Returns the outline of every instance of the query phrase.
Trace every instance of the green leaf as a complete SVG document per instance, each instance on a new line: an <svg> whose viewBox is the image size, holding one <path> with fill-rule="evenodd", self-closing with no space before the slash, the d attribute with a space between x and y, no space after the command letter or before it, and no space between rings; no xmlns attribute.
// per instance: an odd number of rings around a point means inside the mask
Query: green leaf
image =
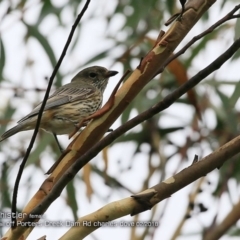
<svg viewBox="0 0 240 240"><path fill-rule="evenodd" d="M240 235L240 228L235 225L236 226L232 226L228 232L228 235L232 236L236 236L238 238Z"/></svg>
<svg viewBox="0 0 240 240"><path fill-rule="evenodd" d="M236 83L234 91L230 99L229 100L229 105L233 107L234 107L239 98L240 94L240 81Z"/></svg>
<svg viewBox="0 0 240 240"><path fill-rule="evenodd" d="M91 166L91 170L102 178L106 178L107 182L104 183L106 184L114 190L118 191L119 189L123 189L128 191L128 192L132 193L132 192L128 187L123 184L116 178L109 175L105 172L103 171L105 170L100 170L100 169L93 165Z"/></svg>
<svg viewBox="0 0 240 240"><path fill-rule="evenodd" d="M55 56L55 55L52 49L45 36L42 35L39 31L37 27L39 27L36 25L32 26L25 23L26 26L28 31L27 32L27 38L32 37L36 39L38 41L45 51L47 55L48 56L53 68L55 67L57 62ZM62 78L59 72L58 72L56 76L57 79L56 80L55 85L59 87L60 85L61 87L61 80Z"/></svg>
<svg viewBox="0 0 240 240"><path fill-rule="evenodd" d="M165 3L169 12L169 13L174 14L176 13L173 12L175 4L175 0L167 0L169 1L165 1L167 2Z"/></svg>
<svg viewBox="0 0 240 240"><path fill-rule="evenodd" d="M91 58L87 61L83 64L86 65L87 65L91 63L107 57L109 53L110 50L105 50L103 51Z"/></svg>
<svg viewBox="0 0 240 240"><path fill-rule="evenodd" d="M9 168L6 162L3 162L1 166L1 170L0 187L1 195L2 195L1 199L2 199L0 204L1 208L2 209L7 208L11 208L11 201L10 192L9 192L11 188L9 187L8 182L8 173Z"/></svg>
<svg viewBox="0 0 240 240"><path fill-rule="evenodd" d="M236 39L240 38L240 20L238 17L235 25L235 33L234 40L238 40ZM240 14L240 11L239 12Z"/></svg>
<svg viewBox="0 0 240 240"><path fill-rule="evenodd" d="M38 143L36 147L31 153L27 161L26 166L33 164L36 164L39 160L40 156L41 152L42 154L46 148L47 147L54 141L54 139L49 133L45 133Z"/></svg>
<svg viewBox="0 0 240 240"><path fill-rule="evenodd" d="M61 26L62 24L62 23L60 15L63 9L64 8L60 8L53 6L50 0L45 0L41 2L43 3L42 8L36 25L38 25L43 21L45 17L49 16L50 14L54 14L58 19Z"/></svg>
<svg viewBox="0 0 240 240"><path fill-rule="evenodd" d="M225 30L228 30L229 26L226 24L224 24L212 32L208 34L204 37L196 42L191 48L192 48L191 54L189 58L186 62L185 65L186 67L190 66L190 65L193 60L200 52L204 50L207 44L212 40L216 39L217 36Z"/></svg>
<svg viewBox="0 0 240 240"><path fill-rule="evenodd" d="M131 111L132 111L134 105L133 100L124 111L121 116L121 123L123 124L129 120Z"/></svg>
<svg viewBox="0 0 240 240"><path fill-rule="evenodd" d="M4 119L8 120L12 119L12 117L14 113L16 110L14 107L13 109L9 103L6 108L4 110L2 119ZM2 124L1 122L0 127L0 135L1 135L6 131L7 125L8 124Z"/></svg>
<svg viewBox="0 0 240 240"><path fill-rule="evenodd" d="M216 89L216 91L221 100L223 104L221 109L220 109L219 113L221 112L222 117L223 115L223 119L227 125L231 130L232 133L236 133L237 131L238 124L237 119L238 119L235 112L231 109L233 109L231 105L230 104L229 98L223 93L220 90Z"/></svg>
<svg viewBox="0 0 240 240"><path fill-rule="evenodd" d="M0 39L0 83L3 79L3 71L6 59L4 58L6 58L3 42L1 38Z"/></svg>
<svg viewBox="0 0 240 240"><path fill-rule="evenodd" d="M76 198L76 193L75 188L73 184L73 181L70 181L66 188L67 194L67 203L68 205L71 209L75 220L79 219L78 218L77 214L78 208L78 206Z"/></svg>
<svg viewBox="0 0 240 240"><path fill-rule="evenodd" d="M240 39L240 19L238 18L235 25L235 33L234 40L238 39L239 37ZM236 50L238 51L233 55L232 60L236 60L239 59L240 55L240 50Z"/></svg>
<svg viewBox="0 0 240 240"><path fill-rule="evenodd" d="M138 144L139 145L143 143L149 143L149 133L146 128L142 128L144 129L142 131L137 133L133 132L128 133L124 135L123 135L116 140L115 139L115 143L118 142L125 142L132 141ZM162 138L168 134L171 133L184 129L184 126L179 126L179 127L161 128L158 129L158 132L161 137Z"/></svg>

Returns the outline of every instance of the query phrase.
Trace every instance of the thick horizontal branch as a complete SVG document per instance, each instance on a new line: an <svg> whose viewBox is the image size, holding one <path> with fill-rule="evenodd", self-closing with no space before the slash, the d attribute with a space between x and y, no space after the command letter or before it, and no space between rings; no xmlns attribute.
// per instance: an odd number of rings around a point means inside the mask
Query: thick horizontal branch
<svg viewBox="0 0 240 240"><path fill-rule="evenodd" d="M149 209L149 206L152 207L159 202L169 197L174 193L185 187L200 178L207 175L207 174L215 169L219 169L225 162L231 159L235 155L240 153L240 147L239 149L240 141L240 136L238 136L221 147L198 162L193 164L187 168L186 168L174 176L154 186L150 190L157 193L142 204L141 199L142 197L144 200L144 192L133 196L140 204L134 210L133 215ZM136 199L139 194L138 200Z"/></svg>
<svg viewBox="0 0 240 240"><path fill-rule="evenodd" d="M156 204L167 198L184 187L215 169L219 167L236 154L240 152L240 135L198 162L194 162L192 165L170 178L158 184L151 188L147 189L140 193L135 195L131 198L127 198L114 202L110 203L94 212L78 219L79 227L73 227L63 235L60 239L63 240L69 239L73 240L82 239L100 227L99 223L95 225L93 224L99 221L100 223L111 221L130 214L132 215L150 209ZM221 237L223 232L227 230L230 224L236 222L239 215L239 202L234 208L236 214L229 214L223 222L208 239L211 240L220 239L217 237ZM86 221L90 223L91 226L87 226L82 223ZM223 229L219 228L223 225Z"/></svg>

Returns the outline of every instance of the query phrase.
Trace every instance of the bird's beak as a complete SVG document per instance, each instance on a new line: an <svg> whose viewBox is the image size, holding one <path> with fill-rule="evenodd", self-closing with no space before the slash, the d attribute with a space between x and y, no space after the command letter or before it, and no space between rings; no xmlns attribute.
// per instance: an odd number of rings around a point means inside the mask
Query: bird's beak
<svg viewBox="0 0 240 240"><path fill-rule="evenodd" d="M116 75L117 73L118 75L118 71L108 71L106 75L107 77L111 77Z"/></svg>

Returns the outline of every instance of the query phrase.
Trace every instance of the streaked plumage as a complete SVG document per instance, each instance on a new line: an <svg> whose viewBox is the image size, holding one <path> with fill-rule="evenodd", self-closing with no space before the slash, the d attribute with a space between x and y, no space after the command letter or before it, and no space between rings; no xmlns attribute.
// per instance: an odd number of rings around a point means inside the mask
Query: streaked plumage
<svg viewBox="0 0 240 240"><path fill-rule="evenodd" d="M117 71L109 71L105 68L96 66L85 69L81 71L72 79L71 83L64 85L57 90L49 97L45 106L41 121L40 128L58 135L69 134L75 130L75 125L85 118L91 115L100 108L102 103L103 93L107 85L108 78L117 74ZM41 105L41 102L33 111L19 121L17 125L6 132L1 136L0 141L2 141L20 131L30 130L35 128L35 126Z"/></svg>

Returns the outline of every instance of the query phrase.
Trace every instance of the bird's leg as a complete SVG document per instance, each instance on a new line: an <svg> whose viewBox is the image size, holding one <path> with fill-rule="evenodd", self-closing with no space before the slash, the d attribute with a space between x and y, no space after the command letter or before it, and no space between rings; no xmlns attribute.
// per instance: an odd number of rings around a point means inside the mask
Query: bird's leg
<svg viewBox="0 0 240 240"><path fill-rule="evenodd" d="M111 109L114 103L115 97L115 95L120 85L124 79L125 77L129 72L126 72L123 76L119 81L115 87L113 91L108 100L102 108L98 110L93 114L79 122L79 123L74 131L74 132L69 135L69 139L74 135L75 135L78 130L88 121L93 119L98 118L105 114L105 113Z"/></svg>
<svg viewBox="0 0 240 240"><path fill-rule="evenodd" d="M183 15L185 10L185 6L186 0L179 0L181 4L182 8L180 15L178 16L177 21L180 21L181 23L182 17Z"/></svg>
<svg viewBox="0 0 240 240"><path fill-rule="evenodd" d="M186 1L187 0L179 0L181 4L182 7L181 12L177 13L170 17L170 18L165 24L165 26L167 26L171 24L172 22L176 20L176 21L180 21L181 22L184 12L190 8L191 8L190 5L186 7L185 5Z"/></svg>
<svg viewBox="0 0 240 240"><path fill-rule="evenodd" d="M59 149L61 153L63 153L63 149L60 144L58 139L55 133L52 133L55 139Z"/></svg>

